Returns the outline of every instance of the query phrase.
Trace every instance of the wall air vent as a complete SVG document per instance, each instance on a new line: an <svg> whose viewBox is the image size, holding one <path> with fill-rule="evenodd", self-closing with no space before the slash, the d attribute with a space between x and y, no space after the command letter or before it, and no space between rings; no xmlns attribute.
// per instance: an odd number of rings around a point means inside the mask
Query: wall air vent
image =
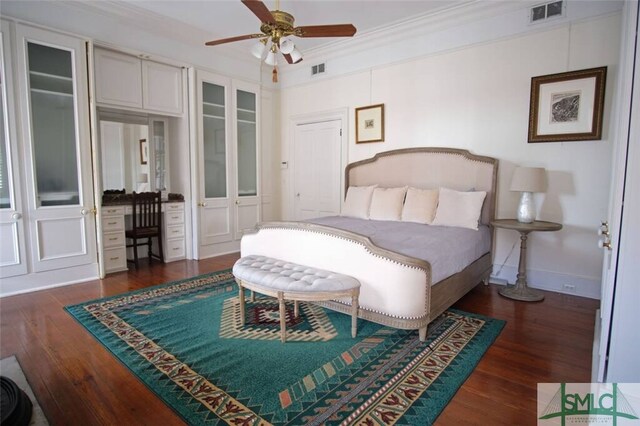
<svg viewBox="0 0 640 426"><path fill-rule="evenodd" d="M565 0L561 0L559 1L555 1L535 6L530 9L530 23L536 23L545 21L552 18L557 18L565 16Z"/></svg>
<svg viewBox="0 0 640 426"><path fill-rule="evenodd" d="M320 74L325 73L325 63L320 63L322 64L314 65L311 68L311 75L314 76Z"/></svg>

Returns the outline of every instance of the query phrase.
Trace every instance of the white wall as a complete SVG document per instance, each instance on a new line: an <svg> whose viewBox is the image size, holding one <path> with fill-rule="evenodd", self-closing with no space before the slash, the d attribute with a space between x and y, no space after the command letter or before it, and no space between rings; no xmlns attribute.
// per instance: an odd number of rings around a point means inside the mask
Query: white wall
<svg viewBox="0 0 640 426"><path fill-rule="evenodd" d="M515 165L544 167L548 170L549 188L546 194L538 194L539 219L561 222L565 227L560 233L531 233L528 259L529 281L532 286L598 298L599 293L602 253L597 247L596 228L606 213L610 176L609 169L612 143L609 139L609 121L618 63L620 14L616 13L535 33L468 47L294 87L283 88L281 94L282 161L291 161L289 121L291 116L348 107L350 112L348 157L350 162L367 158L380 151L417 146L445 146L469 149L473 153L497 157L500 161L497 218L514 217L519 194L507 191ZM527 144L530 77L608 65L603 139L599 141ZM354 107L385 103L385 142L356 145L354 139ZM494 266L503 264L517 240L517 233L500 229L496 234ZM282 170L282 211L285 219L292 218L288 170ZM517 269L518 252L516 248L499 275L513 283Z"/></svg>

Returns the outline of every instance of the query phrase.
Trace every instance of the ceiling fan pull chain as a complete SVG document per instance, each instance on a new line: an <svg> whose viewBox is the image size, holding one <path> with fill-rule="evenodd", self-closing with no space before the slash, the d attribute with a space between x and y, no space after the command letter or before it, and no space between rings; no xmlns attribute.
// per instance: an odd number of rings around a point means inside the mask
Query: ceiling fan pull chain
<svg viewBox="0 0 640 426"><path fill-rule="evenodd" d="M273 83L277 83L278 81L278 73L277 68L275 65L272 72L272 81Z"/></svg>

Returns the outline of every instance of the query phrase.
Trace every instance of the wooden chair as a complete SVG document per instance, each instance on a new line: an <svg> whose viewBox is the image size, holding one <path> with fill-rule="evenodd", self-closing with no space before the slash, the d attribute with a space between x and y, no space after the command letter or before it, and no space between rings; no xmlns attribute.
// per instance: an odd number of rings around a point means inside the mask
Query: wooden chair
<svg viewBox="0 0 640 426"><path fill-rule="evenodd" d="M134 259L127 259L127 262L133 262L137 270L138 266L138 254L137 247L141 245L147 245L149 261L155 258L164 263L162 240L162 227L161 192L148 192L136 193L134 190L132 198L132 216L133 228L125 232L126 238L133 240L132 244L125 245L128 247L133 247ZM158 237L159 256L152 253L152 237ZM146 238L148 241L139 243L138 240Z"/></svg>

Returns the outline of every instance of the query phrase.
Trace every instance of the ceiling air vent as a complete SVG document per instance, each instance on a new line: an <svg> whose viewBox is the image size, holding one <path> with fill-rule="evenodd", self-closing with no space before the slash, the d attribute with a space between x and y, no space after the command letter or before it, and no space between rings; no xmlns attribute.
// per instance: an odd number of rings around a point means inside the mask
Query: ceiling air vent
<svg viewBox="0 0 640 426"><path fill-rule="evenodd" d="M535 6L531 8L530 13L530 22L535 23L545 21L551 18L555 18L564 16L564 0L555 1Z"/></svg>
<svg viewBox="0 0 640 426"><path fill-rule="evenodd" d="M311 68L311 75L313 76L324 73L325 71L325 63L320 63L322 64L314 65Z"/></svg>

